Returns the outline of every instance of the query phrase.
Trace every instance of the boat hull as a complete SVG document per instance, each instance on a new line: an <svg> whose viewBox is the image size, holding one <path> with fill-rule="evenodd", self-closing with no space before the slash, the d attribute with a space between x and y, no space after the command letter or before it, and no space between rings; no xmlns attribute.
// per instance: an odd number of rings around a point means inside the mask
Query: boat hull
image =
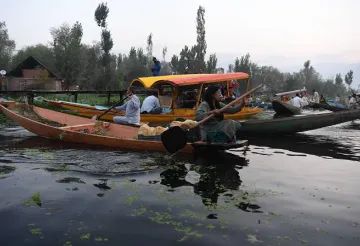
<svg viewBox="0 0 360 246"><path fill-rule="evenodd" d="M349 110L345 111L330 113L311 115L303 115L267 120L250 120L242 123L241 129L237 132L237 136L242 138L246 136L284 135L307 131L338 124L358 119L360 119L360 110Z"/></svg>
<svg viewBox="0 0 360 246"><path fill-rule="evenodd" d="M309 106L312 108L321 108L332 111L332 112L336 112L348 110L347 108L343 107L339 107L327 104L328 103L318 103L310 102Z"/></svg>
<svg viewBox="0 0 360 246"><path fill-rule="evenodd" d="M141 114L141 122L158 123L168 123L177 119L192 120L195 118L195 110L191 109L176 109L168 113L158 114ZM65 102L60 102L52 101L48 100L47 102L53 105L59 106L73 111L76 111L79 116L87 117L90 118L94 116L100 116L104 111L95 108L91 106L87 106L77 105L71 103ZM236 120L249 118L249 117L260 113L264 110L260 108L250 107L244 107L240 112L233 114L224 114L224 119L231 119ZM112 121L115 116L124 116L126 113L112 110L106 114L102 118L103 120Z"/></svg>
<svg viewBox="0 0 360 246"><path fill-rule="evenodd" d="M45 119L66 125L62 127L56 127L41 123L18 114L12 110L8 109L9 105L0 105L0 109L4 114L27 130L37 135L45 138L61 140L62 141L88 145L99 146L110 148L146 151L167 152L161 141L137 140L139 127L127 125L121 125L112 123L97 121L85 118L58 112L34 106L31 106L32 110L39 116ZM222 146L213 146L200 141L192 143L187 143L185 147L178 152L190 153L196 150L201 145L203 150L209 149L213 151L216 148L221 151L234 148L239 148L240 144L234 145L225 144ZM106 132L107 136L88 133L78 132L83 131L92 132L96 127L100 128ZM243 146L247 144L247 140L243 140L241 145Z"/></svg>
<svg viewBox="0 0 360 246"><path fill-rule="evenodd" d="M301 109L287 103L282 102L278 100L273 100L272 103L273 108L275 112L279 115L296 115L301 114Z"/></svg>

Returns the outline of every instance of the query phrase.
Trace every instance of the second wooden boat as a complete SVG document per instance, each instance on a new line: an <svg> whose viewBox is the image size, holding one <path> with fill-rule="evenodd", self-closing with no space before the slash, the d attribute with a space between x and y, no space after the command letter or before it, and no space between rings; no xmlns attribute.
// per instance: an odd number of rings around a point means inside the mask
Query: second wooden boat
<svg viewBox="0 0 360 246"><path fill-rule="evenodd" d="M273 100L272 103L273 108L276 113L280 115L296 115L301 114L301 108L296 107L288 103L282 102L278 100Z"/></svg>

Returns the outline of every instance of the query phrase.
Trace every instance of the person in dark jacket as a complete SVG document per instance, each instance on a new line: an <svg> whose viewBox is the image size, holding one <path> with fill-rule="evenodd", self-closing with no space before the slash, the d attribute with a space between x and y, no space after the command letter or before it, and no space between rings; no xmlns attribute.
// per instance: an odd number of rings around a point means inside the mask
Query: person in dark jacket
<svg viewBox="0 0 360 246"><path fill-rule="evenodd" d="M161 64L160 61L157 60L156 57L153 57L154 67L151 69L152 71L153 76L159 76L161 68Z"/></svg>

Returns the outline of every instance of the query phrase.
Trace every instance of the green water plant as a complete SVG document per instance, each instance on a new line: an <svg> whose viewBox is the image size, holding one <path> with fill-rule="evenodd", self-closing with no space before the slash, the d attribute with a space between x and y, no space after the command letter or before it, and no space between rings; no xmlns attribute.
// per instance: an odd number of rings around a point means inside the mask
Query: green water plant
<svg viewBox="0 0 360 246"><path fill-rule="evenodd" d="M31 198L27 200L24 204L25 206L29 206L36 205L40 207L42 206L41 197L40 199L40 194L39 192L35 192L31 197Z"/></svg>

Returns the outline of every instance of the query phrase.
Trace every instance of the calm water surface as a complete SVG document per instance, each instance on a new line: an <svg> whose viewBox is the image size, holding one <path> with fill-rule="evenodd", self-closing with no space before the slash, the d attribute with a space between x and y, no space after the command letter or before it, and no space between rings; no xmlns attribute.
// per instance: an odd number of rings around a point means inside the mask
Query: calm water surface
<svg viewBox="0 0 360 246"><path fill-rule="evenodd" d="M360 121L355 121L287 137L267 139L250 139L250 147L246 152L242 149L223 154L204 156L180 156L170 159L159 153L131 152L97 149L38 138L20 127L1 127L0 133L0 241L3 246L34 245L225 245L360 245L360 178ZM30 198L38 193L40 200ZM37 204L30 201L42 202Z"/></svg>

